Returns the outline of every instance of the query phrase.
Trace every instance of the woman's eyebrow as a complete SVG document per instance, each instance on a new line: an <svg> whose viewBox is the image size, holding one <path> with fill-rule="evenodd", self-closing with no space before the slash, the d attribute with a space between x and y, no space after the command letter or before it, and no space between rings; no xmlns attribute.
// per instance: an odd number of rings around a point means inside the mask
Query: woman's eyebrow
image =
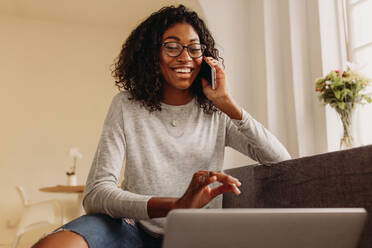
<svg viewBox="0 0 372 248"><path fill-rule="evenodd" d="M164 39L165 40L170 39L174 39L178 41L180 41L180 38L179 38L175 36L169 36ZM190 39L190 42L196 41L200 41L199 40L198 38L193 38L195 39Z"/></svg>
<svg viewBox="0 0 372 248"><path fill-rule="evenodd" d="M180 38L179 38L175 36L169 36L164 39L165 40L170 39L174 39L178 41L180 41Z"/></svg>

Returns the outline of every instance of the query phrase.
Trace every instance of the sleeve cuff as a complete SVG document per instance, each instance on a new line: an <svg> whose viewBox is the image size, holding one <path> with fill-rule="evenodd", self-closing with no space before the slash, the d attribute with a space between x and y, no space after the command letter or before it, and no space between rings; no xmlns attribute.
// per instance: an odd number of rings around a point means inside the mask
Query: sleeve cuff
<svg viewBox="0 0 372 248"><path fill-rule="evenodd" d="M241 120L231 119L233 123L237 126L239 131L244 127L246 123L251 117L243 108L241 110L242 114L242 118Z"/></svg>
<svg viewBox="0 0 372 248"><path fill-rule="evenodd" d="M143 196L142 207L142 216L146 217L144 218L146 219L150 219L150 216L148 214L148 208L147 210L148 201L154 196L147 195L145 196Z"/></svg>

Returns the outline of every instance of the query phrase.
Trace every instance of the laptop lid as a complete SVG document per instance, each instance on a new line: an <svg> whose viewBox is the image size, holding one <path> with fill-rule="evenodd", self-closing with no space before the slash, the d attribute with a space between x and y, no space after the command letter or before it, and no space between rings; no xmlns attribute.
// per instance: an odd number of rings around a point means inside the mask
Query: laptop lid
<svg viewBox="0 0 372 248"><path fill-rule="evenodd" d="M319 209L315 208L301 209L296 208L294 209L180 209L171 211L167 217L163 244L163 248L203 248L207 247L220 248L266 248L270 247L297 248L353 248L357 246L367 215L365 209L361 208L323 208Z"/></svg>

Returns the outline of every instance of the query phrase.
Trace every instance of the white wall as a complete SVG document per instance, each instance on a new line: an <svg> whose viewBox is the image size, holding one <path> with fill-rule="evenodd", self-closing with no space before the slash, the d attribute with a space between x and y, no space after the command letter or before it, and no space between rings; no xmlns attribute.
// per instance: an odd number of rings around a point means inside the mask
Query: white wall
<svg viewBox="0 0 372 248"><path fill-rule="evenodd" d="M265 63L267 79L266 83L267 105L268 127L286 146L292 156L296 157L299 155L298 142L298 126L296 125L295 96L295 87L299 82L294 83L293 73L294 71L292 60L291 28L289 2L287 1L269 1L263 1L264 9L263 14L264 24L265 53L262 55L265 59Z"/></svg>
<svg viewBox="0 0 372 248"><path fill-rule="evenodd" d="M260 0L247 1L243 0L226 1L220 0L200 0L201 6L204 12L207 23L217 42L217 48L221 50L221 55L225 61L225 71L227 75L229 88L231 93L235 100L255 118L266 126L267 125L266 106L266 94L264 58L261 53L264 53L263 18L262 4ZM234 150L227 148L226 152L225 163L225 168L238 167L244 165L255 163L256 162Z"/></svg>
<svg viewBox="0 0 372 248"><path fill-rule="evenodd" d="M278 1L266 0L236 0L232 1L214 0L201 0L201 5L205 13L209 26L222 50L222 54L226 61L226 71L229 81L232 95L249 113L271 131L286 147L293 157L306 156L328 151L325 110L318 101L314 89L314 80L323 74L322 61L321 38L318 2L302 0L282 0ZM226 154L225 167L234 167L255 162L234 151L230 150Z"/></svg>

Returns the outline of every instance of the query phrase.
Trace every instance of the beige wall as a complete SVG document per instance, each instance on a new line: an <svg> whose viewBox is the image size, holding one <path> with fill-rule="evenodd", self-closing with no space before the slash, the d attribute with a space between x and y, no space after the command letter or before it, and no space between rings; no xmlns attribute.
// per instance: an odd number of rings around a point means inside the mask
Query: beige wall
<svg viewBox="0 0 372 248"><path fill-rule="evenodd" d="M129 30L107 29L13 17L2 15L0 19L1 40L0 61L0 111L1 115L0 142L0 169L1 193L0 238L1 244L14 237L8 235L12 230L5 229L6 218L14 219L18 215L21 205L13 185L19 184L24 186L27 194L34 200L46 199L53 196L39 192L37 188L65 183L65 172L71 164L67 153L71 147L79 147L84 156L78 163L77 173L80 184L85 181L97 144L106 111L116 90L113 86L113 80L110 74L109 67L119 51L123 40L127 35ZM66 196L69 200L73 196Z"/></svg>

